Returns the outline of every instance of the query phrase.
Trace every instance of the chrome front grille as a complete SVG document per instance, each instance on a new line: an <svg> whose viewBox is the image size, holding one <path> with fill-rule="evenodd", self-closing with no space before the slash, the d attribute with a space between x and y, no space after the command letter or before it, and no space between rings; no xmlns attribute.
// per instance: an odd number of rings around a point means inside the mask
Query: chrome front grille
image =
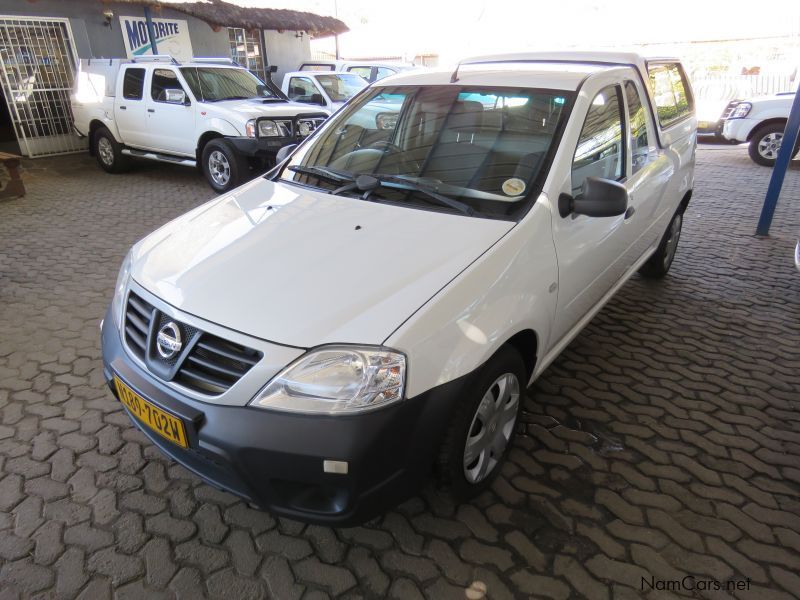
<svg viewBox="0 0 800 600"><path fill-rule="evenodd" d="M132 291L128 294L124 322L124 339L131 353L144 363L150 372L164 381L174 382L199 394L210 395L221 395L242 378L263 356L261 352L211 334L173 318L162 312ZM181 351L169 358L161 357L156 348L156 338L160 329L170 321L179 328L183 344Z"/></svg>

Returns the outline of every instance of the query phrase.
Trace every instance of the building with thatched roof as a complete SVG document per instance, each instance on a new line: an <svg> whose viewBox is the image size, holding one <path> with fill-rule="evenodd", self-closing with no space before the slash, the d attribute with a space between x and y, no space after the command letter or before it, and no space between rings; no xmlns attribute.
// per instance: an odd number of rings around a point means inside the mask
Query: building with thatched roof
<svg viewBox="0 0 800 600"><path fill-rule="evenodd" d="M229 0L0 0L0 94L0 145L17 137L24 153L32 155L69 151L76 142L70 134L69 93L79 58L130 58L153 53L154 44L158 54L170 54L180 60L196 57L230 57L263 79L270 76L270 66L278 68L272 79L280 81L284 72L295 70L310 58L310 39L336 35L348 30L345 24L336 18L301 11L246 7ZM151 40L148 13L155 43ZM24 95L19 90L21 85L27 86Z"/></svg>

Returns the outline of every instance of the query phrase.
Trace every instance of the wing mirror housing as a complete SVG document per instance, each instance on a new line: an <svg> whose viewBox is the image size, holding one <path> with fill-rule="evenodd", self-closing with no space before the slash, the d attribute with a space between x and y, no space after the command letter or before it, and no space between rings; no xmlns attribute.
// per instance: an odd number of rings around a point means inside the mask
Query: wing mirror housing
<svg viewBox="0 0 800 600"><path fill-rule="evenodd" d="M186 94L183 90L173 89L166 89L165 92L165 103L184 105L188 104L188 100Z"/></svg>
<svg viewBox="0 0 800 600"><path fill-rule="evenodd" d="M275 157L275 161L277 165L281 164L294 150L297 146L297 144L291 144L284 146L278 150Z"/></svg>
<svg viewBox="0 0 800 600"><path fill-rule="evenodd" d="M558 203L559 213L563 218L570 214L594 217L610 217L625 214L628 207L628 193L626 187L619 182L597 177L587 177L583 184L581 193L576 197L563 193L559 196Z"/></svg>
<svg viewBox="0 0 800 600"><path fill-rule="evenodd" d="M325 105L325 101L321 93L314 93L316 94L312 94L309 103L323 106Z"/></svg>

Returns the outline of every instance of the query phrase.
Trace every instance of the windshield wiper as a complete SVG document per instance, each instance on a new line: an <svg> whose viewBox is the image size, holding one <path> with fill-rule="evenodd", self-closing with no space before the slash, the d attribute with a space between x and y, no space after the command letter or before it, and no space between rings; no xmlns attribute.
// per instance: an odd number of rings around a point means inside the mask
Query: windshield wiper
<svg viewBox="0 0 800 600"><path fill-rule="evenodd" d="M357 178L356 182L363 178L368 178L372 179L376 182L371 189L365 189L361 191L370 191L376 187L382 186L387 183L394 184L413 191L419 192L425 195L436 204L454 209L468 216L475 216L477 213L473 208L464 203L439 193L436 189L405 178L398 176L378 174L365 174Z"/></svg>
<svg viewBox="0 0 800 600"><path fill-rule="evenodd" d="M294 165L287 167L290 171L306 175L309 175L337 183L354 181L355 177L349 174L322 167L297 165Z"/></svg>

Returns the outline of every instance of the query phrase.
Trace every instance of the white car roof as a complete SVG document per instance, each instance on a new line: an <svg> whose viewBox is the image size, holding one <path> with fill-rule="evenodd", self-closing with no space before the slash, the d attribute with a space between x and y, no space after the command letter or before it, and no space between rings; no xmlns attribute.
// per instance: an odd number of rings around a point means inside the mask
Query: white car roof
<svg viewBox="0 0 800 600"><path fill-rule="evenodd" d="M442 70L406 71L378 81L372 86L407 85L443 85L453 83L460 85L481 85L514 86L575 91L579 87L582 81L591 74L610 69L614 66L603 65L551 63L510 63L500 62L490 64L460 65L457 72L453 69ZM451 81L455 72L457 78L456 82Z"/></svg>
<svg viewBox="0 0 800 600"><path fill-rule="evenodd" d="M295 76L312 77L316 77L322 75L339 75L354 76L358 77L358 75L354 73L345 71L293 71L285 74L284 77Z"/></svg>

